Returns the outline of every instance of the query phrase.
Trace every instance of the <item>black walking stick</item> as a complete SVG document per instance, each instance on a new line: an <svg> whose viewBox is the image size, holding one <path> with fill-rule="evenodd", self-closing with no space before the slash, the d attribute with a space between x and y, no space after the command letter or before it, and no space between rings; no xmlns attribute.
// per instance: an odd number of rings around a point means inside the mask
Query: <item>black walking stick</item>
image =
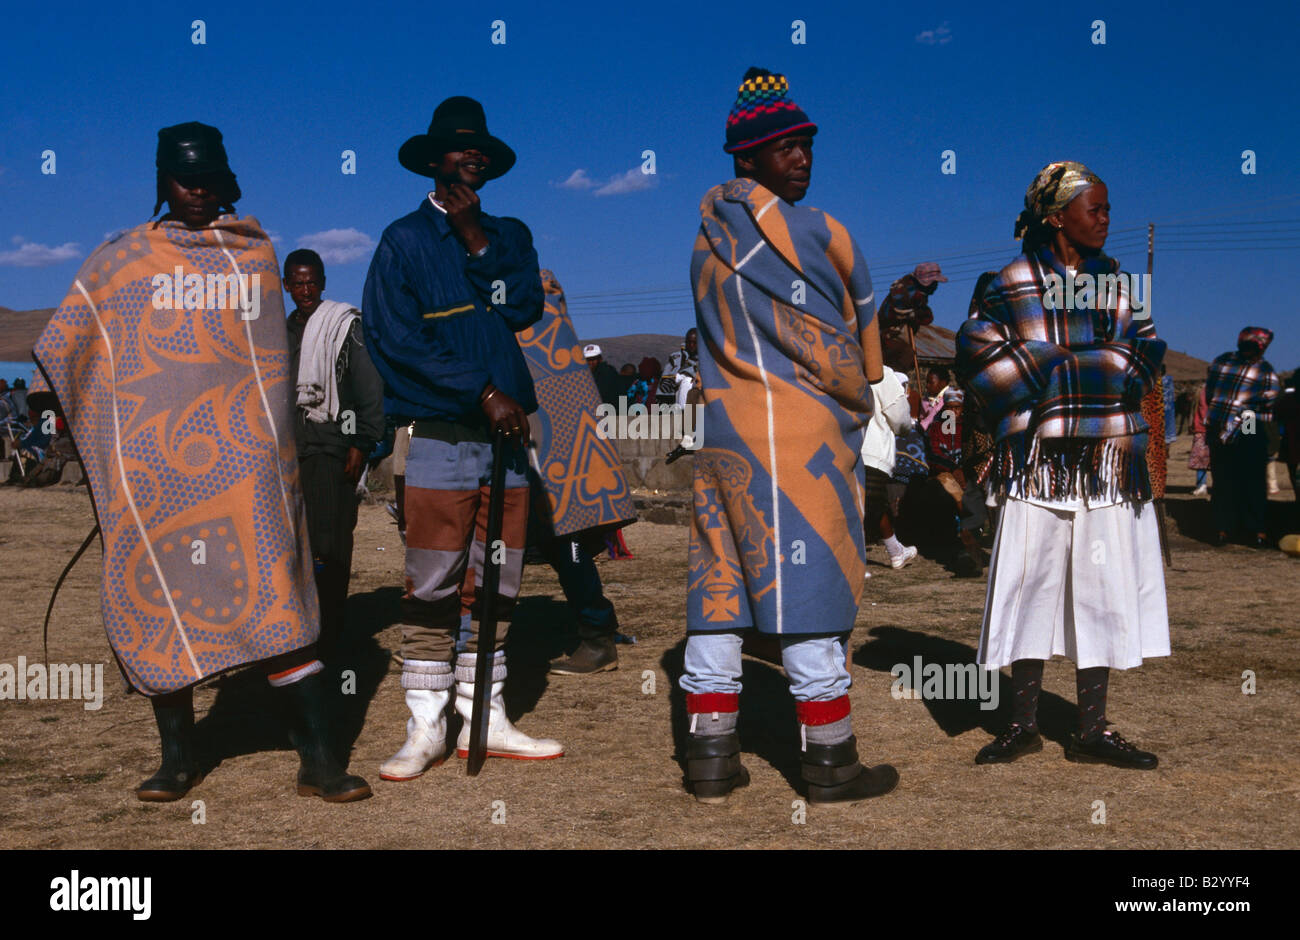
<svg viewBox="0 0 1300 940"><path fill-rule="evenodd" d="M492 469L483 563L483 582L481 586L480 618L467 768L469 776L477 776L486 759L491 681L491 663L494 657L497 628L497 601L500 579L500 566L495 562L497 544L501 538L505 483L504 432L496 430L492 446Z"/></svg>

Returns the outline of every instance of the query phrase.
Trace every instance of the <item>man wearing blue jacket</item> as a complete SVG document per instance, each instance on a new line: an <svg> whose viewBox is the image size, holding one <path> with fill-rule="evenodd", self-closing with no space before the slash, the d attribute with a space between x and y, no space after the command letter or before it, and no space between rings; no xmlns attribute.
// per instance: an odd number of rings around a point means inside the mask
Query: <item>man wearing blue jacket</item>
<svg viewBox="0 0 1300 940"><path fill-rule="evenodd" d="M504 551L497 609L506 622L519 590L528 510L527 456L528 414L538 409L532 379L514 334L542 318L543 298L537 257L528 228L519 220L482 213L476 191L511 168L516 158L510 147L488 133L482 105L459 95L438 105L427 133L410 138L399 150L399 163L436 183L418 209L387 227L373 258L364 290L363 317L367 345L385 384L385 412L413 428L407 460L405 493L406 541L402 684L410 713L405 745L379 769L386 780L412 780L446 756L446 709L454 687L456 710L464 720L456 752L467 756L482 579L493 432L501 429L507 437L502 545L489 548ZM487 756L527 759L556 758L564 753L558 741L528 738L507 720L503 703L506 623L499 628L492 677Z"/></svg>

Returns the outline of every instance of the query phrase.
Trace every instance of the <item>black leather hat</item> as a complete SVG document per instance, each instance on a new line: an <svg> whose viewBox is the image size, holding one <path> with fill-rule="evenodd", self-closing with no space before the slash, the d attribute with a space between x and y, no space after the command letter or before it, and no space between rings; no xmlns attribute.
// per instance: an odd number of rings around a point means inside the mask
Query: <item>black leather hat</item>
<svg viewBox="0 0 1300 940"><path fill-rule="evenodd" d="M485 178L494 179L504 175L515 163L516 155L510 147L488 132L482 105L474 99L463 96L453 96L443 101L435 110L427 132L410 138L400 148L398 157L401 165L410 171L426 177L435 176L429 164L436 161L445 153L472 148L480 150L489 157L490 163Z"/></svg>
<svg viewBox="0 0 1300 940"><path fill-rule="evenodd" d="M229 182L225 202L231 207L242 197L235 175L230 169L221 133L217 128L197 122L187 122L161 129L158 133L156 164L158 171L178 178L207 177L221 177ZM159 200L154 210L156 215L164 199L160 185Z"/></svg>
<svg viewBox="0 0 1300 940"><path fill-rule="evenodd" d="M222 134L217 128L197 122L189 122L163 128L158 133L158 142L156 165L158 169L175 176L192 176L222 173L233 176L222 140Z"/></svg>

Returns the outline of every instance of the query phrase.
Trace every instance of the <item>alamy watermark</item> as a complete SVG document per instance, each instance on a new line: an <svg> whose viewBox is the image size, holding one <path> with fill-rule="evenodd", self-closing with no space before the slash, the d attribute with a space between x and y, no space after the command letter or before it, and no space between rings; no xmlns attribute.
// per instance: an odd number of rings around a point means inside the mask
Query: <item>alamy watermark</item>
<svg viewBox="0 0 1300 940"><path fill-rule="evenodd" d="M617 407L605 402L595 408L598 421L597 433L602 439L645 440L666 440L679 441L687 450L697 450L703 446L703 405L662 405L654 402L648 406L640 403L628 405L626 398L620 398Z"/></svg>
<svg viewBox="0 0 1300 940"><path fill-rule="evenodd" d="M260 316L261 296L261 273L255 273L250 276L242 273L214 274L185 273L182 266L177 265L172 274L161 272L152 276L151 285L154 289L152 303L154 310L197 310L228 309L240 311L243 320L255 320Z"/></svg>
<svg viewBox="0 0 1300 940"><path fill-rule="evenodd" d="M128 911L135 921L148 920L151 915L152 880L150 876L113 877L109 876L83 876L74 868L67 877L57 877L51 880L50 909L54 911Z"/></svg>
<svg viewBox="0 0 1300 940"><path fill-rule="evenodd" d="M1142 320L1150 318L1151 294L1151 275L1121 272L1096 275L1078 272L1073 279L1067 279L1052 271L1044 278L1046 290L1043 304L1050 310L1063 309L1113 309L1117 304L1122 286L1126 287L1134 319Z"/></svg>
<svg viewBox="0 0 1300 940"><path fill-rule="evenodd" d="M889 692L894 699L952 700L979 700L979 709L987 711L996 710L999 702L999 670L985 669L974 663L923 663L921 656L915 656L911 664L901 663L893 665L889 673L895 677Z"/></svg>
<svg viewBox="0 0 1300 940"><path fill-rule="evenodd" d="M19 656L16 665L0 662L0 700L32 701L57 700L82 700L84 710L100 710L103 700L103 663L56 663L28 662L25 656Z"/></svg>

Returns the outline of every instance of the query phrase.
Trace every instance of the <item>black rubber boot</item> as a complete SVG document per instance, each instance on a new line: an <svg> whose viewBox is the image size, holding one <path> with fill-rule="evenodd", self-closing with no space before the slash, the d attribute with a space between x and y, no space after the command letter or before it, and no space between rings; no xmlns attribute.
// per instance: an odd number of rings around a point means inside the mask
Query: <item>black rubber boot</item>
<svg viewBox="0 0 1300 940"><path fill-rule="evenodd" d="M856 738L851 735L847 740L831 745L808 743L802 757L802 776L808 787L809 802L815 804L844 803L854 802L888 793L898 784L899 775L893 766L885 764L867 768L860 764L856 748Z"/></svg>
<svg viewBox="0 0 1300 940"><path fill-rule="evenodd" d="M318 796L327 802L349 802L368 798L372 792L367 782L359 776L347 774L345 765L340 765L331 748L328 726L327 689L321 672L306 677L281 689L291 708L291 738L301 758L301 765L297 779L297 793L301 796Z"/></svg>
<svg viewBox="0 0 1300 940"><path fill-rule="evenodd" d="M179 800L200 783L203 777L194 745L194 719L192 687L179 692L154 698L151 701L161 740L162 762L160 769L137 787L135 794L139 800L149 802L167 802Z"/></svg>
<svg viewBox="0 0 1300 940"><path fill-rule="evenodd" d="M688 784L698 802L709 804L723 803L732 790L748 785L750 778L748 772L740 762L739 736L733 732L728 734L714 735L690 735L687 744L686 756Z"/></svg>

